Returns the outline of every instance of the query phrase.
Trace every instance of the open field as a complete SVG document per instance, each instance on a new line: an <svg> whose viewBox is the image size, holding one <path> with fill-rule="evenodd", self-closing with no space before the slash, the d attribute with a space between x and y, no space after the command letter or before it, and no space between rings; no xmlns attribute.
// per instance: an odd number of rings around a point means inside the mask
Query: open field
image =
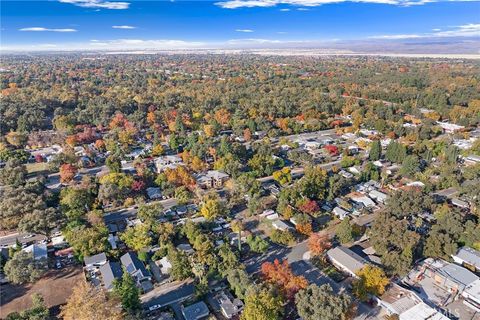
<svg viewBox="0 0 480 320"><path fill-rule="evenodd" d="M64 304L71 293L74 286L84 279L84 276L81 267L71 267L60 270L51 270L41 279L32 285L16 285L8 284L0 286L0 318L5 318L9 313L22 311L30 307L31 303L31 294L38 293L43 296L48 307L52 307Z"/></svg>

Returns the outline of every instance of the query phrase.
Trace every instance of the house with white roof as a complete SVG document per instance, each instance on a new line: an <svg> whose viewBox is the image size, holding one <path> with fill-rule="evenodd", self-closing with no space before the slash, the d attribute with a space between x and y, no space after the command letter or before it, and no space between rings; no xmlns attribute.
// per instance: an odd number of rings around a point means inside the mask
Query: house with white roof
<svg viewBox="0 0 480 320"><path fill-rule="evenodd" d="M437 124L447 133L454 133L459 131L465 128L464 126L458 125L452 123L444 122L437 121Z"/></svg>
<svg viewBox="0 0 480 320"><path fill-rule="evenodd" d="M349 214L349 212L337 206L332 211L332 213L338 217L341 220L345 219Z"/></svg>
<svg viewBox="0 0 480 320"><path fill-rule="evenodd" d="M163 156L157 157L154 161L157 172L158 173L160 173L167 169L174 169L180 165L184 165L183 161L181 157L177 155L167 155Z"/></svg>
<svg viewBox="0 0 480 320"><path fill-rule="evenodd" d="M375 202L366 195L358 192L353 192L348 195L348 196L352 201L358 204L360 204L366 207L366 208L370 208L375 206Z"/></svg>
<svg viewBox="0 0 480 320"><path fill-rule="evenodd" d="M439 312L422 301L422 300L417 294L412 291L402 287L395 283L392 283L380 297L376 297L375 299L380 307L385 310L390 315L396 314L400 320L447 320L450 319Z"/></svg>

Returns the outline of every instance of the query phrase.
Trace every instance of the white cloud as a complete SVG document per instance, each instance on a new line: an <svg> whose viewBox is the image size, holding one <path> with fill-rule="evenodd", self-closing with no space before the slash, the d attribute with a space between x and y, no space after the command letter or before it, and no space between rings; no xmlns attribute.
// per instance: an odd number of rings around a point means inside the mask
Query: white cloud
<svg viewBox="0 0 480 320"><path fill-rule="evenodd" d="M365 3L371 3L386 4L402 6L406 6L421 5L432 2L449 1L449 2L478 1L480 0L226 0L224 1L216 2L215 5L228 9L233 9L245 7L273 7L279 5L287 5L309 7L319 6L324 4L348 2ZM286 11L288 10L280 9L282 11Z"/></svg>
<svg viewBox="0 0 480 320"><path fill-rule="evenodd" d="M437 37L480 37L480 24L474 24L469 24L458 26L453 27L449 30L433 29L431 33L413 34L382 35L372 36L371 35L370 39L399 40L400 39L428 38Z"/></svg>
<svg viewBox="0 0 480 320"><path fill-rule="evenodd" d="M102 0L59 0L59 2L72 4L81 7L87 8L106 9L120 10L124 9L128 9L130 4L129 2L106 1Z"/></svg>
<svg viewBox="0 0 480 320"><path fill-rule="evenodd" d="M287 34L287 32L282 31L278 31L277 34Z"/></svg>
<svg viewBox="0 0 480 320"><path fill-rule="evenodd" d="M444 31L439 31L434 33L435 36L441 37L468 36L480 36L480 23L476 24L468 24L454 27L453 29Z"/></svg>
<svg viewBox="0 0 480 320"><path fill-rule="evenodd" d="M112 40L90 40L89 46L93 48L96 47L104 47L110 49L155 49L159 50L166 49L173 49L196 48L201 47L207 44L203 42L194 42L180 40L164 39L153 40L133 39L114 39Z"/></svg>
<svg viewBox="0 0 480 320"><path fill-rule="evenodd" d="M232 39L227 41L228 44L236 44L234 45L241 44L249 43L252 44L252 43L259 44L277 43L281 43L281 41L279 40L264 39L256 38L248 38L246 39Z"/></svg>
<svg viewBox="0 0 480 320"><path fill-rule="evenodd" d="M399 34L395 35L381 35L368 37L371 39L383 39L388 40L405 39L409 39L420 38L423 36L416 34Z"/></svg>
<svg viewBox="0 0 480 320"><path fill-rule="evenodd" d="M53 28L35 27L28 27L26 28L22 28L18 30L21 31L40 32L74 32L78 31L76 29L68 28Z"/></svg>
<svg viewBox="0 0 480 320"><path fill-rule="evenodd" d="M249 29L237 29L234 31L238 32L249 33L255 32L253 30Z"/></svg>
<svg viewBox="0 0 480 320"><path fill-rule="evenodd" d="M112 28L117 29L136 29L136 27L135 26L123 25L116 25L112 26Z"/></svg>
<svg viewBox="0 0 480 320"><path fill-rule="evenodd" d="M285 12L291 11L291 9L287 8L283 8L281 9L280 10L280 11Z"/></svg>

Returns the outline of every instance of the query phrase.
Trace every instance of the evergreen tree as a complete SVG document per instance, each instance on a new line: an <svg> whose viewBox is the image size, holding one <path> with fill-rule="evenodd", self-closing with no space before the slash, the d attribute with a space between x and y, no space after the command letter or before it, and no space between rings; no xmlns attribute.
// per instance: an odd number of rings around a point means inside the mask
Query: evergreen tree
<svg viewBox="0 0 480 320"><path fill-rule="evenodd" d="M369 160L374 161L379 160L381 157L381 145L379 140L374 140L371 145L369 153Z"/></svg>
<svg viewBox="0 0 480 320"><path fill-rule="evenodd" d="M140 309L141 305L139 297L139 291L133 278L129 273L124 270L123 275L120 281L116 281L114 287L114 293L118 295L121 301L123 309L127 311L132 313Z"/></svg>
<svg viewBox="0 0 480 320"><path fill-rule="evenodd" d="M349 218L345 218L337 227L336 232L338 238L342 244L347 243L353 240L353 236L352 231L353 233L352 227L350 223L350 219Z"/></svg>

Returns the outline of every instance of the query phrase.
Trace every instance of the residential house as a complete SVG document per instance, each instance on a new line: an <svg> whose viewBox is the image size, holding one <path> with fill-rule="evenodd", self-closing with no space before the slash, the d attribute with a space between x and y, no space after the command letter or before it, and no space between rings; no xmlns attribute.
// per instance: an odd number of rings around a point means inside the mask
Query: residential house
<svg viewBox="0 0 480 320"><path fill-rule="evenodd" d="M162 198L161 189L157 187L150 187L146 189L147 195L150 200L155 200L160 199Z"/></svg>
<svg viewBox="0 0 480 320"><path fill-rule="evenodd" d="M243 302L239 299L232 296L230 292L226 291L222 291L217 294L214 298L215 303L219 308L223 316L228 319L231 319L236 316L242 311L244 306Z"/></svg>
<svg viewBox="0 0 480 320"><path fill-rule="evenodd" d="M375 298L375 299L380 307L387 311L388 315L398 315L399 320L446 320L450 319L439 312L422 301L420 297L412 291L404 288L393 282L387 289L383 295Z"/></svg>
<svg viewBox="0 0 480 320"><path fill-rule="evenodd" d="M369 197L375 200L379 203L385 204L383 203L385 203L388 196L388 195L380 191L376 190L373 190L368 193Z"/></svg>
<svg viewBox="0 0 480 320"><path fill-rule="evenodd" d="M165 256L155 263L159 266L159 267L162 274L168 276L170 273L172 266L167 256Z"/></svg>
<svg viewBox="0 0 480 320"><path fill-rule="evenodd" d="M181 310L185 320L199 320L205 318L209 316L210 312L205 302L201 301L186 307L185 308L182 304Z"/></svg>
<svg viewBox="0 0 480 320"><path fill-rule="evenodd" d="M443 122L437 121L437 124L447 133L454 133L462 130L466 127L460 125L452 124L454 123Z"/></svg>
<svg viewBox="0 0 480 320"><path fill-rule="evenodd" d="M464 299L463 303L473 310L478 314L480 314L480 279L477 279L466 287L462 293L462 298Z"/></svg>
<svg viewBox="0 0 480 320"><path fill-rule="evenodd" d="M356 278L356 273L366 265L367 261L351 250L347 248L342 246L338 246L327 251L327 257L330 262L336 267L342 271Z"/></svg>
<svg viewBox="0 0 480 320"><path fill-rule="evenodd" d="M293 229L293 227L286 222L282 220L278 219L279 220L275 220L272 222L272 226L277 230L284 231L288 231Z"/></svg>
<svg viewBox="0 0 480 320"><path fill-rule="evenodd" d="M118 236L114 235L111 233L110 233L107 240L108 240L109 244L111 245L112 249L116 249L118 248L117 243L118 239L119 240Z"/></svg>
<svg viewBox="0 0 480 320"><path fill-rule="evenodd" d="M466 157L464 161L465 161L465 164L472 165L479 164L480 162L480 156L474 155L470 155Z"/></svg>
<svg viewBox="0 0 480 320"><path fill-rule="evenodd" d="M168 155L164 156L158 157L154 160L157 171L159 173L163 172L166 169L173 169L179 166L180 165L184 165L183 161L181 157L177 155Z"/></svg>
<svg viewBox="0 0 480 320"><path fill-rule="evenodd" d="M345 219L349 214L349 212L337 206L333 209L332 213L338 217L341 220Z"/></svg>
<svg viewBox="0 0 480 320"><path fill-rule="evenodd" d="M355 176L351 173L344 170L342 170L338 173L342 176L347 179L350 179L354 177Z"/></svg>
<svg viewBox="0 0 480 320"><path fill-rule="evenodd" d="M364 194L357 192L353 192L347 195L353 202L354 202L363 206L367 208L371 208L375 206L375 202L367 196Z"/></svg>
<svg viewBox="0 0 480 320"><path fill-rule="evenodd" d="M153 288L151 281L152 279L150 272L146 269L144 265L138 258L136 254L137 253L129 252L125 254L120 258L122 264L126 271L133 277L136 282L137 286L142 289L143 292L147 292Z"/></svg>
<svg viewBox="0 0 480 320"><path fill-rule="evenodd" d="M419 293L424 300L443 308L447 308L454 301L462 297L463 292L467 289L466 295L477 290L476 284L479 279L476 275L461 266L439 259L427 258L413 269L402 281ZM465 301L475 304L475 302L465 297Z"/></svg>
<svg viewBox="0 0 480 320"><path fill-rule="evenodd" d="M92 270L97 269L101 266L107 263L107 258L105 253L101 253L91 256L84 257L84 262L86 271L87 270Z"/></svg>
<svg viewBox="0 0 480 320"><path fill-rule="evenodd" d="M229 179L229 175L223 172L216 170L210 170L206 172L208 173L202 173L197 175L196 179L197 185L198 185L203 188L218 188L222 187L225 181Z"/></svg>
<svg viewBox="0 0 480 320"><path fill-rule="evenodd" d="M34 260L38 260L47 259L48 255L47 254L47 245L45 244L33 244L21 250L28 253L32 253Z"/></svg>
<svg viewBox="0 0 480 320"><path fill-rule="evenodd" d="M115 279L119 279L122 277L123 271L121 266L120 263L116 262L107 262L107 263L101 266L100 266L99 270L101 274L104 287L107 290L112 290L114 286L114 281Z"/></svg>
<svg viewBox="0 0 480 320"><path fill-rule="evenodd" d="M466 268L480 272L480 252L476 250L469 247L461 247L452 257L454 261L454 262L458 264L466 267Z"/></svg>
<svg viewBox="0 0 480 320"><path fill-rule="evenodd" d="M469 203L465 201L461 200L457 198L453 198L452 200L451 198L451 204L462 209L469 209L470 207Z"/></svg>
<svg viewBox="0 0 480 320"><path fill-rule="evenodd" d="M178 249L176 250L182 251L189 255L194 253L195 252L190 244L186 243L181 243L183 244L179 244L176 248Z"/></svg>

